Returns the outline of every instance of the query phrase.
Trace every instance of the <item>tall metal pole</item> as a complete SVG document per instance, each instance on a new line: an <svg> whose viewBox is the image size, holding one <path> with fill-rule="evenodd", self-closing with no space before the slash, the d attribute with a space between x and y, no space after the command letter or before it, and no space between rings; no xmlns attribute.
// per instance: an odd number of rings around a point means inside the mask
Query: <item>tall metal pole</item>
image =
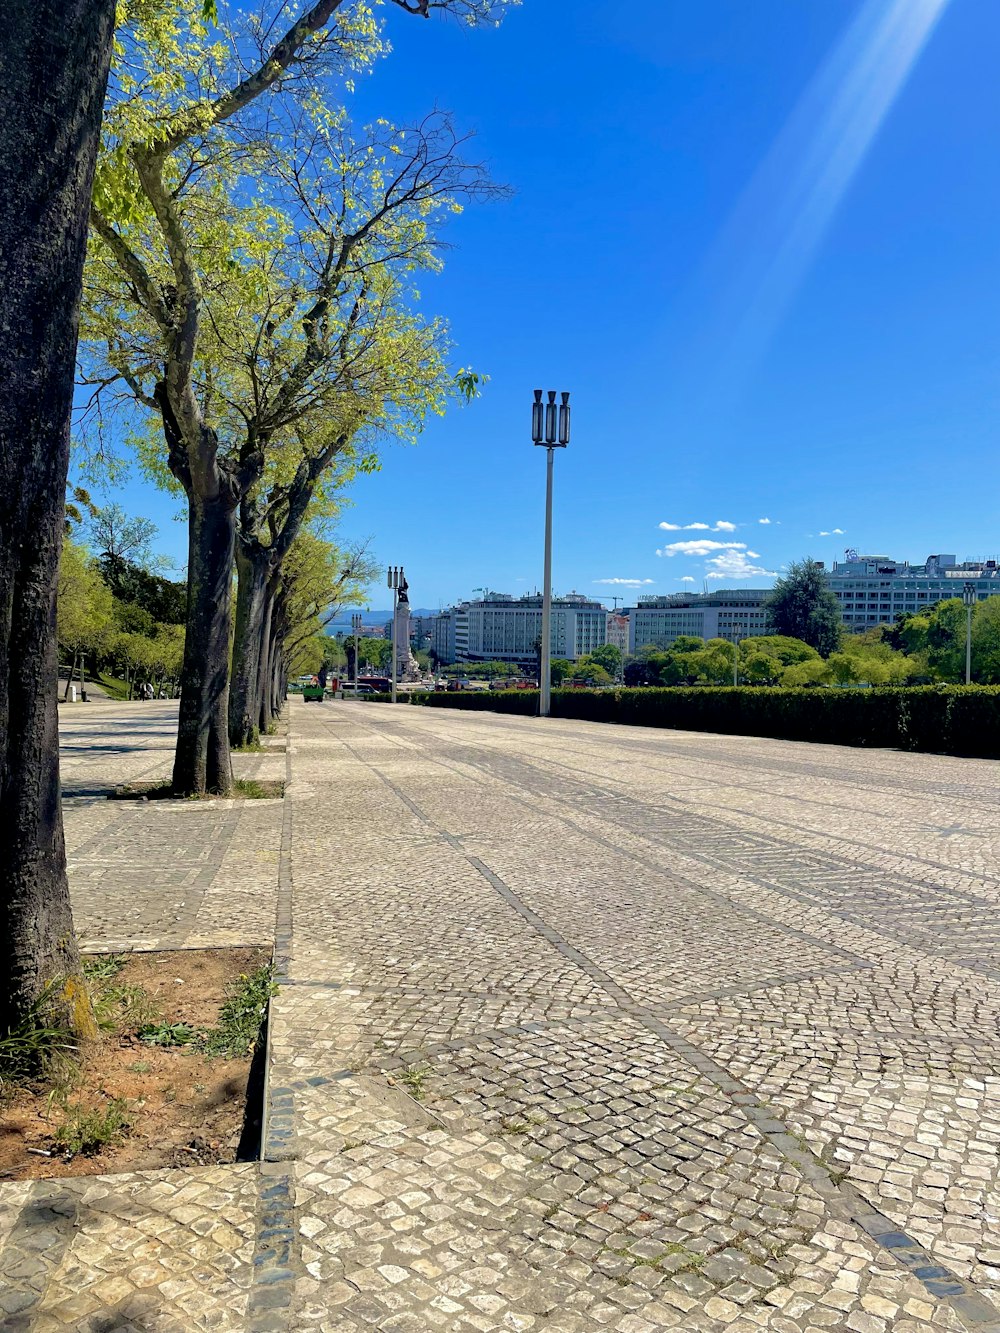
<svg viewBox="0 0 1000 1333"><path fill-rule="evenodd" d="M545 530L541 640L540 649L539 712L541 717L550 717L551 703L551 612L552 590L551 567L553 475L554 467L554 449L567 447L570 436L570 419L569 392L561 393L561 404L556 404L556 391L547 390L547 402L543 403L543 390L535 390L532 408L532 444L545 446L547 450Z"/></svg>
<svg viewBox="0 0 1000 1333"><path fill-rule="evenodd" d="M739 636L734 641L734 660L733 683L734 687L738 687L738 662Z"/></svg>
<svg viewBox="0 0 1000 1333"><path fill-rule="evenodd" d="M967 613L966 656L965 681L967 685L971 684L971 640L973 607L976 600L976 586L968 581L963 588L963 599L966 605Z"/></svg>
<svg viewBox="0 0 1000 1333"><path fill-rule="evenodd" d="M391 701L394 705L397 701L397 620L398 590L394 586L393 593L392 645L391 651L392 657L391 684Z"/></svg>
<svg viewBox="0 0 1000 1333"><path fill-rule="evenodd" d="M398 588L403 579L403 567L389 567L387 573L387 586L393 590L393 607L391 641L391 702L395 705L397 697L397 630Z"/></svg>
<svg viewBox="0 0 1000 1333"><path fill-rule="evenodd" d="M967 610L966 662L965 681L967 685L971 684L971 641L972 619L973 606L971 601L968 602Z"/></svg>
<svg viewBox="0 0 1000 1333"><path fill-rule="evenodd" d="M540 667L540 717L550 717L551 697L551 564L554 448L548 447L547 453L543 591Z"/></svg>
<svg viewBox="0 0 1000 1333"><path fill-rule="evenodd" d="M354 673L355 695L357 691L359 672L359 640L362 618L359 613L355 613L352 617L352 627L354 631L354 646L355 652Z"/></svg>

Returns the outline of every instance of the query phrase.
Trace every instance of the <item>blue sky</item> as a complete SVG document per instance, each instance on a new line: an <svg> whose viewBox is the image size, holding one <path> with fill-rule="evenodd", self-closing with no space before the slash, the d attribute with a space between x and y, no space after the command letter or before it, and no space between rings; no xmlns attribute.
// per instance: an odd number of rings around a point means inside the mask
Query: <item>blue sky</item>
<svg viewBox="0 0 1000 1333"><path fill-rule="evenodd" d="M625 6L618 0L524 0L498 30L474 31L390 15L394 52L355 93L355 115L408 122L437 104L478 135L477 152L515 192L509 201L473 207L452 225L445 273L422 284L426 308L451 320L456 360L492 377L481 399L430 425L416 447L388 447L381 473L359 480L341 527L345 539L368 538L381 561L405 564L414 605L445 605L481 586L517 594L541 582L544 451L530 446L529 409L533 387L572 391L573 443L556 457L554 589L612 596L770 583L768 573L805 554L831 562L846 546L917 560L937 550L964 556L997 556L1000 174L995 167L1000 115L994 80L1000 6L978 0L716 0ZM185 540L172 503L133 478L114 497L160 523L160 548L183 564ZM385 605L384 587L373 587L372 606Z"/></svg>

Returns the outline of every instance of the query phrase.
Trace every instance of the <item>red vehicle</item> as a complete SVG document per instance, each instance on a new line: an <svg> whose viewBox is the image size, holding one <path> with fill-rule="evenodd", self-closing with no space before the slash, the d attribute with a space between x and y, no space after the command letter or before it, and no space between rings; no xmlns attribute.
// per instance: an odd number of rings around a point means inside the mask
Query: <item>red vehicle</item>
<svg viewBox="0 0 1000 1333"><path fill-rule="evenodd" d="M358 677L358 684L371 686L375 691L387 693L391 691L391 678L371 675Z"/></svg>

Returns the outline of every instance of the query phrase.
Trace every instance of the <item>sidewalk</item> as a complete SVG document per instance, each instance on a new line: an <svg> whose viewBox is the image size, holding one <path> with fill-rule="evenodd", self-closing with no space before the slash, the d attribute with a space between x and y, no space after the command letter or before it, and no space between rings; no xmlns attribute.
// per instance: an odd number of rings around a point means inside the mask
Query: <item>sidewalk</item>
<svg viewBox="0 0 1000 1333"><path fill-rule="evenodd" d="M281 988L274 1003L263 1163L0 1187L0 1304L11 1330L190 1330L481 1330L859 1333L997 1332L1000 1109L1000 896L995 766L985 762L353 703L305 707L292 703L290 753L240 758L292 776L287 799L212 810L119 809L82 794L67 819L79 929L98 944L120 931L129 892L141 900L127 926L144 948L274 939ZM167 765L170 713L138 721L134 706L112 737L68 737L80 789L106 775L109 753L122 772Z"/></svg>

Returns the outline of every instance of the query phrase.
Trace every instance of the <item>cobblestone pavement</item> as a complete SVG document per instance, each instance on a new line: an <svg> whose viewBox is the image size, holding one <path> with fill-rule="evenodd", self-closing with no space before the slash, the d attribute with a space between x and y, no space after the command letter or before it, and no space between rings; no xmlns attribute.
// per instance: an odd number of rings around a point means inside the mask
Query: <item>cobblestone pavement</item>
<svg viewBox="0 0 1000 1333"><path fill-rule="evenodd" d="M269 1153L284 1240L279 1272L254 1327L311 1330L702 1330L875 1333L1000 1328L997 1162L1000 1121L996 766L986 762L351 703L293 715L291 960L274 1021L277 1132Z"/></svg>
<svg viewBox="0 0 1000 1333"><path fill-rule="evenodd" d="M234 801L108 802L106 794L121 782L166 780L171 771L177 703L66 705L60 710L61 758L67 850L76 928L84 949L156 949L269 944L273 939L275 890L281 826L280 801ZM284 744L280 753L234 755L234 770L241 777L283 778Z"/></svg>
<svg viewBox="0 0 1000 1333"><path fill-rule="evenodd" d="M928 1330L999 1332L1000 952L996 766L988 762L352 703L307 708L292 703L289 800L272 807L281 826L275 946L282 987L274 1005L265 1159L261 1165L0 1187L0 1303L11 1329L176 1330L500 1330L728 1333L924 1333ZM103 845L154 847L146 806ZM208 824L185 824L189 864L203 864ZM245 873L238 856L215 871L224 930L227 875ZM252 820L234 833L231 847L263 835ZM156 762L145 744L127 763Z"/></svg>

